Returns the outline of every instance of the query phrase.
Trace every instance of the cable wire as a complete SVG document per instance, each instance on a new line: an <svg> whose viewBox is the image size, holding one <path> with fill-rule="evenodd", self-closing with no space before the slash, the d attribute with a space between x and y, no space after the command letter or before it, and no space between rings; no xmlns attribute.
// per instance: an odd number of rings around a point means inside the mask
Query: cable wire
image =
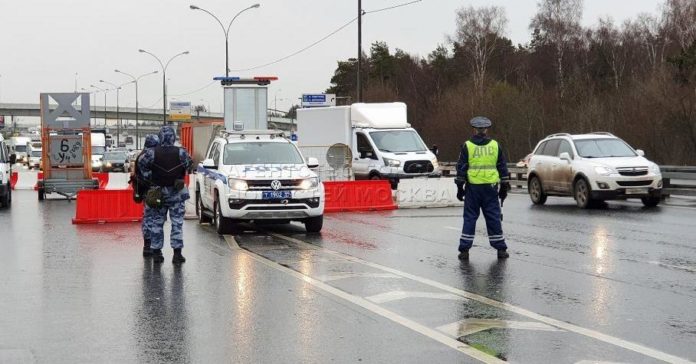
<svg viewBox="0 0 696 364"><path fill-rule="evenodd" d="M406 6L419 2L423 1L421 0L415 0L409 2L384 8L380 9L373 10L369 11L365 11L364 14L367 14L376 13L393 9L401 7Z"/></svg>

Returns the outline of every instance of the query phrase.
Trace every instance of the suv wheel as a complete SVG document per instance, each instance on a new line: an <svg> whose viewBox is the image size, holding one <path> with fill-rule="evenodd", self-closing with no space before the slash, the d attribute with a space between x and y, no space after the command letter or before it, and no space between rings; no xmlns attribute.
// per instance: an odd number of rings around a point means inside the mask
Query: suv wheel
<svg viewBox="0 0 696 364"><path fill-rule="evenodd" d="M547 196L544 192L543 187L539 178L533 175L529 182L528 191L531 199L534 204L539 205L543 205L547 200Z"/></svg>
<svg viewBox="0 0 696 364"><path fill-rule="evenodd" d="M641 200L644 206L647 207L654 207L658 205L661 201L661 199L660 197L656 197L650 196L648 197L642 197Z"/></svg>
<svg viewBox="0 0 696 364"><path fill-rule="evenodd" d="M574 196L578 207L585 209L592 207L593 201L590 196L591 191L588 182L584 178L580 178L575 182L574 187Z"/></svg>
<svg viewBox="0 0 696 364"><path fill-rule="evenodd" d="M221 235L230 234L235 234L241 232L237 225L232 219L224 217L222 214L220 202L219 195L216 194L214 204L214 215L213 222L217 233Z"/></svg>
<svg viewBox="0 0 696 364"><path fill-rule="evenodd" d="M306 231L309 233L319 233L321 230L323 226L323 215L319 215L321 216L312 217L305 219L304 223L305 225Z"/></svg>
<svg viewBox="0 0 696 364"><path fill-rule="evenodd" d="M196 215L198 216L199 220L199 224L207 223L211 223L211 218L204 214L205 207L202 204L202 200L200 195L200 191L196 191L195 197L196 209Z"/></svg>
<svg viewBox="0 0 696 364"><path fill-rule="evenodd" d="M11 202L11 189L9 189L9 185L8 184L8 189L6 194L4 196L0 197L0 207L9 207Z"/></svg>

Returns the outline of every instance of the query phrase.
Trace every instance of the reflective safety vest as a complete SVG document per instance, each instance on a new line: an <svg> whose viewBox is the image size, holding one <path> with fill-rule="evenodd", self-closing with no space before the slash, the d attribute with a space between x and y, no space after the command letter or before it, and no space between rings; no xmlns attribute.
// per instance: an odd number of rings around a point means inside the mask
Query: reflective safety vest
<svg viewBox="0 0 696 364"><path fill-rule="evenodd" d="M500 177L497 168L497 164L499 152L499 145L495 140L491 140L487 145L477 145L470 141L466 142L468 153L468 182L472 184L495 184L500 182Z"/></svg>

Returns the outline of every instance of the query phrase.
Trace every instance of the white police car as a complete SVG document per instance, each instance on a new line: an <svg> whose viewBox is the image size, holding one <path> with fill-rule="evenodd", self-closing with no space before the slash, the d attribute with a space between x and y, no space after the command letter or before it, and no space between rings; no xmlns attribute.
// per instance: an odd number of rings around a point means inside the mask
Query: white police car
<svg viewBox="0 0 696 364"><path fill-rule="evenodd" d="M3 136L0 133L0 207L10 207L12 194L10 181L12 170L12 166L16 161L16 157L14 154L10 154L9 148L4 140Z"/></svg>
<svg viewBox="0 0 696 364"><path fill-rule="evenodd" d="M212 222L219 234L235 233L239 232L239 223L244 222L262 223L267 222L284 223L292 221L303 222L308 232L319 232L323 225L324 197L324 187L316 174L309 169L318 167L318 161L314 158L304 159L297 147L279 131L261 130L263 131L220 131L211 142L204 160L197 168L195 191L196 210L200 223Z"/></svg>

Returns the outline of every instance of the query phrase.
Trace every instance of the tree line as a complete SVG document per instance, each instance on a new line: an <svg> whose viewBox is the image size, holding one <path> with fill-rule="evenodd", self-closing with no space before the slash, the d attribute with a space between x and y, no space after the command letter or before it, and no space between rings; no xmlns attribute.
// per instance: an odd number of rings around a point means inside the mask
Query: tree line
<svg viewBox="0 0 696 364"><path fill-rule="evenodd" d="M648 158L663 164L696 165L696 0L666 0L655 14L643 14L617 25L611 18L601 18L594 27L582 27L583 0L539 0L535 16L530 21L531 41L516 45L505 35L507 16L502 7L463 7L455 12L456 32L424 58L414 56L401 49L391 50L385 42L374 42L363 59L362 80L365 102L404 101L408 106L409 120L429 145L439 145L441 161L457 160L460 145L472 134L467 120L478 115L485 115L494 121L491 135L502 143L509 160L514 162L530 153L540 139L551 133L584 133L608 130L637 148L644 149ZM327 92L356 99L357 59L339 61Z"/></svg>

